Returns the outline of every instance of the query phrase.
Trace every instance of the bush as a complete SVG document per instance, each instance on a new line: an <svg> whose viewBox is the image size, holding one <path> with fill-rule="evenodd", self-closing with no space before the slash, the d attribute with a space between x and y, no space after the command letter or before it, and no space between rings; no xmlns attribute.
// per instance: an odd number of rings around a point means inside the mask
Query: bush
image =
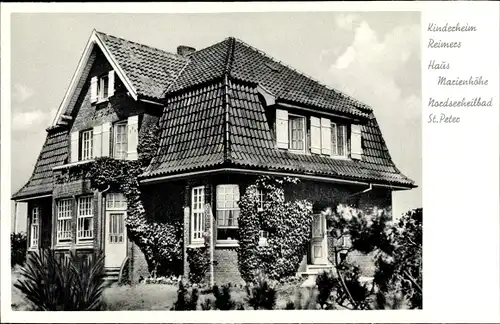
<svg viewBox="0 0 500 324"><path fill-rule="evenodd" d="M101 309L102 304L101 297L104 287L104 255L100 253L84 258L78 258L72 252L67 258L49 249L44 249L36 252L30 253L25 266L21 268L21 278L14 284L38 310L54 311L95 310Z"/></svg>
<svg viewBox="0 0 500 324"><path fill-rule="evenodd" d="M285 309L290 310L313 310L317 309L317 301L318 295L316 290L312 287L308 287L300 290L296 292L294 301L288 300L286 304Z"/></svg>
<svg viewBox="0 0 500 324"><path fill-rule="evenodd" d="M209 268L210 263L210 259L208 255L208 247L204 246L205 247L191 248L187 248L187 259L189 266L189 282L198 284L203 281Z"/></svg>
<svg viewBox="0 0 500 324"><path fill-rule="evenodd" d="M277 296L277 291L273 284L272 284L262 275L260 275L256 278L255 283L246 286L247 294L247 303L256 310L261 309L271 310L275 308L276 304Z"/></svg>
<svg viewBox="0 0 500 324"><path fill-rule="evenodd" d="M25 263L26 259L27 247L27 236L25 232L18 233L11 233L11 268L13 268L17 265L21 265L21 266Z"/></svg>
<svg viewBox="0 0 500 324"><path fill-rule="evenodd" d="M235 303L231 298L231 292L230 285L228 284L222 286L222 290L221 291L217 285L213 287L213 293L215 297L215 305L216 309L223 310L229 310L234 309L235 305Z"/></svg>
<svg viewBox="0 0 500 324"><path fill-rule="evenodd" d="M326 271L319 274L316 279L316 283L318 291L318 294L316 300L322 309L333 309L334 305L331 296L334 289L337 284L336 279L331 272L326 272Z"/></svg>
<svg viewBox="0 0 500 324"><path fill-rule="evenodd" d="M199 296L199 291L195 288L192 289L191 294L188 290L182 280L179 283L179 287L177 296L177 300L174 304L172 310L196 310Z"/></svg>

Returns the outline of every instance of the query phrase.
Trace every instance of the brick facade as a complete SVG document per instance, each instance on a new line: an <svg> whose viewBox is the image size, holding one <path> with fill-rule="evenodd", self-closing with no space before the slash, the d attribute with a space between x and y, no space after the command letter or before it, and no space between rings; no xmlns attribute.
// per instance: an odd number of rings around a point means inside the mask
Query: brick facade
<svg viewBox="0 0 500 324"><path fill-rule="evenodd" d="M238 259L237 252L235 247L215 247L214 252L214 272L215 284L220 285L230 283L236 285L243 284L244 282L239 272L238 265Z"/></svg>

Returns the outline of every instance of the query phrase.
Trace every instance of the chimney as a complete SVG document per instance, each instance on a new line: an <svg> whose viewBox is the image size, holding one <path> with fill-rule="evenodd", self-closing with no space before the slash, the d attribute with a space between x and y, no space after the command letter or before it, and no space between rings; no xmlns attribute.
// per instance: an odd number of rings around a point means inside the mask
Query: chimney
<svg viewBox="0 0 500 324"><path fill-rule="evenodd" d="M196 49L192 47L183 45L181 45L177 47L177 54L185 57L191 54L196 51Z"/></svg>

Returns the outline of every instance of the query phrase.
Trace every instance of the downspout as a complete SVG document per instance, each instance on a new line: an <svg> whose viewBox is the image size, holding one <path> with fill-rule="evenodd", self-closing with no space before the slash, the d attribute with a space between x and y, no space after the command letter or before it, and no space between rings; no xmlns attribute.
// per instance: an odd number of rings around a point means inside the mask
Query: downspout
<svg viewBox="0 0 500 324"><path fill-rule="evenodd" d="M214 254L215 244L214 240L213 219L214 217L211 211L212 209L210 205L210 211L209 215L210 219L210 239L211 243L210 250L210 287L214 287Z"/></svg>
<svg viewBox="0 0 500 324"><path fill-rule="evenodd" d="M370 183L368 188L363 190L363 191L358 192L351 195L346 198L351 198L358 195L366 193L373 190L373 185L374 184Z"/></svg>
<svg viewBox="0 0 500 324"><path fill-rule="evenodd" d="M17 218L18 214L17 216L18 208L18 202L16 201L15 200L14 216L14 233L17 233Z"/></svg>

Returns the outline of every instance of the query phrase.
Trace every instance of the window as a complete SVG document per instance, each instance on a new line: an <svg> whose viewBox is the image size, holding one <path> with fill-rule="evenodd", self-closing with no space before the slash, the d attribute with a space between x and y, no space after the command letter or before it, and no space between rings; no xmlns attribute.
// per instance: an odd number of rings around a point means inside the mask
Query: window
<svg viewBox="0 0 500 324"><path fill-rule="evenodd" d="M70 242L72 238L71 226L72 214L72 199L63 199L57 201L57 243L61 243Z"/></svg>
<svg viewBox="0 0 500 324"><path fill-rule="evenodd" d="M91 129L92 130L82 131L81 134L81 143L80 160L85 160L92 159L93 155L93 130Z"/></svg>
<svg viewBox="0 0 500 324"><path fill-rule="evenodd" d="M39 244L40 226L40 211L39 207L33 207L32 211L31 228L30 232L31 236L30 245L33 248L37 248Z"/></svg>
<svg viewBox="0 0 500 324"><path fill-rule="evenodd" d="M216 214L217 218L217 240L238 240L238 219L240 211L238 204L239 198L239 189L238 185L218 185L217 189Z"/></svg>
<svg viewBox="0 0 500 324"><path fill-rule="evenodd" d="M106 195L106 209L110 210L113 209L118 209L123 210L127 208L127 205L125 197L122 193L110 193Z"/></svg>
<svg viewBox="0 0 500 324"><path fill-rule="evenodd" d="M119 159L125 159L127 156L127 124L123 122L115 124L114 128L113 153L114 158Z"/></svg>
<svg viewBox="0 0 500 324"><path fill-rule="evenodd" d="M305 151L305 142L306 126L305 117L294 115L289 114L289 149L297 151Z"/></svg>
<svg viewBox="0 0 500 324"><path fill-rule="evenodd" d="M90 241L93 239L93 196L87 196L85 197L80 197L78 200L78 206L77 229L77 242L81 242Z"/></svg>
<svg viewBox="0 0 500 324"><path fill-rule="evenodd" d="M108 74L99 77L97 88L98 100L100 101L104 100L108 98L109 88L109 79Z"/></svg>
<svg viewBox="0 0 500 324"><path fill-rule="evenodd" d="M340 125L332 122L331 134L332 150L332 156L348 156L347 147L347 129L346 125Z"/></svg>
<svg viewBox="0 0 500 324"><path fill-rule="evenodd" d="M192 201L191 234L191 243L200 243L204 242L203 234L204 230L204 187L202 186L200 187L196 187L192 189L192 198L191 203Z"/></svg>
<svg viewBox="0 0 500 324"><path fill-rule="evenodd" d="M257 211L259 212L264 210L264 202L265 196L264 192L260 189L259 188L257 192L258 200Z"/></svg>
<svg viewBox="0 0 500 324"><path fill-rule="evenodd" d="M109 214L109 243L123 243L124 237L124 213L122 212L120 213L113 213Z"/></svg>
<svg viewBox="0 0 500 324"><path fill-rule="evenodd" d="M267 239L269 234L268 231L260 230L259 235L259 245L267 245Z"/></svg>

